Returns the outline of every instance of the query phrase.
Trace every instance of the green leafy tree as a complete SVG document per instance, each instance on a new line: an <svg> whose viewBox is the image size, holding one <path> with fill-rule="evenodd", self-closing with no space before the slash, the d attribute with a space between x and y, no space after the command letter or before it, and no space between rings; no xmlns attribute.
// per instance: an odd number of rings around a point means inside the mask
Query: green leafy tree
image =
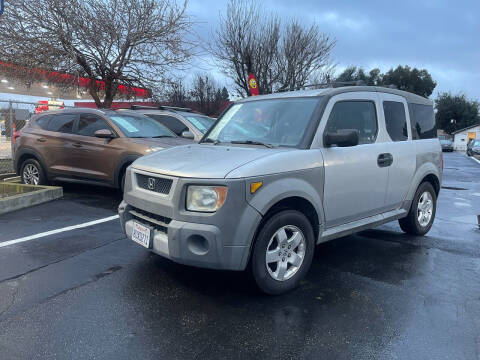
<svg viewBox="0 0 480 360"><path fill-rule="evenodd" d="M382 76L382 85L395 85L398 89L414 93L424 97L429 97L432 93L436 86L436 82L432 78L428 71L424 69L411 68L407 65L403 67L399 65L396 69L392 69L390 70Z"/></svg>
<svg viewBox="0 0 480 360"><path fill-rule="evenodd" d="M353 66L345 69L335 80L337 82L348 82L363 81L367 85L372 86L381 84L381 74L378 68L373 69L367 74L364 69L359 67Z"/></svg>
<svg viewBox="0 0 480 360"><path fill-rule="evenodd" d="M366 85L373 86L377 85L382 86L394 85L398 89L414 93L426 97L430 96L436 86L436 82L432 78L428 71L425 69L420 70L415 68L411 68L407 65L403 67L399 65L396 69L391 69L383 75L378 68L374 68L367 73L364 69L354 66L346 68L335 80L337 82L364 81Z"/></svg>
<svg viewBox="0 0 480 360"><path fill-rule="evenodd" d="M221 93L221 99L226 102L229 101L229 94L227 89L225 88L227 87L223 87Z"/></svg>
<svg viewBox="0 0 480 360"><path fill-rule="evenodd" d="M470 101L462 94L453 95L445 92L438 95L437 99L435 100L436 110L436 119L437 127L444 130L448 133L452 133L456 130L464 128L475 124L480 123L479 116L479 103L476 101Z"/></svg>

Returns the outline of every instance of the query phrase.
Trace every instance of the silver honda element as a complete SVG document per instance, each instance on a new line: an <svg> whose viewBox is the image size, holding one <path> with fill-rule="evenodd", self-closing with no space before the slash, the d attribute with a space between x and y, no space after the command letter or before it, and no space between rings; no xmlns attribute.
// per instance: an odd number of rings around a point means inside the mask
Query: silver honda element
<svg viewBox="0 0 480 360"><path fill-rule="evenodd" d="M295 288L307 272L311 264L316 244L396 220L405 232L415 235L425 235L433 224L442 176L442 152L437 138L432 101L419 96L389 88L356 86L280 93L247 98L233 103L205 135L199 144L166 149L138 159L127 170L124 199L119 208L122 226L128 238L158 254L180 263L201 267L231 270L245 270L249 266L260 289L269 294L279 294Z"/></svg>

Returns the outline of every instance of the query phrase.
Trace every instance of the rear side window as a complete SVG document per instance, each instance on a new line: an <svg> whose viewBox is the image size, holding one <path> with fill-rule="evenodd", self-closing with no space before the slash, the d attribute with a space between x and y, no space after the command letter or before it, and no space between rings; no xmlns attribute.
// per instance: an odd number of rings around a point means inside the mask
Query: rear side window
<svg viewBox="0 0 480 360"><path fill-rule="evenodd" d="M396 142L399 141L404 141L408 140L408 134L406 117L404 104L400 102L390 101L384 101L383 104L386 128L389 135L392 140Z"/></svg>
<svg viewBox="0 0 480 360"><path fill-rule="evenodd" d="M336 132L343 129L358 130L359 134L359 144L363 144L374 143L376 139L378 130L375 104L370 101L340 101L335 104L330 114L327 125L326 131L331 132Z"/></svg>
<svg viewBox="0 0 480 360"><path fill-rule="evenodd" d="M165 115L150 114L146 114L146 115L159 122L171 130L176 134L180 136L182 136L181 135L183 131L187 131L188 129L181 121L174 117Z"/></svg>
<svg viewBox="0 0 480 360"><path fill-rule="evenodd" d="M48 125L48 130L51 131L65 133L73 133L73 129L74 123L78 115L74 114L60 114L58 115L53 115Z"/></svg>
<svg viewBox="0 0 480 360"><path fill-rule="evenodd" d="M107 129L111 130L106 121L102 118L97 115L85 113L80 115L80 117L77 128L77 135L89 136L94 137L97 130Z"/></svg>
<svg viewBox="0 0 480 360"><path fill-rule="evenodd" d="M45 115L40 117L35 121L36 123L41 129L46 130L48 129L48 125L50 120L52 116L53 115Z"/></svg>
<svg viewBox="0 0 480 360"><path fill-rule="evenodd" d="M437 131L434 114L433 106L429 105L425 105L409 103L409 107L411 122L412 133L414 139L422 139L437 138Z"/></svg>

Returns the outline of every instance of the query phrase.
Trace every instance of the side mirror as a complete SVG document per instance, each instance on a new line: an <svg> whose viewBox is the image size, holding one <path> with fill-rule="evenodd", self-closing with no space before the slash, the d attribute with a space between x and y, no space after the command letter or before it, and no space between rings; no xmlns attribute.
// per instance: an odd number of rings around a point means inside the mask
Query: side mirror
<svg viewBox="0 0 480 360"><path fill-rule="evenodd" d="M336 145L339 147L347 147L354 146L358 145L359 141L359 134L358 130L352 129L343 129L336 132L329 132L325 133L324 138L324 147L331 147L332 145Z"/></svg>
<svg viewBox="0 0 480 360"><path fill-rule="evenodd" d="M115 137L111 130L107 129L102 129L95 131L94 135L96 136L94 137L110 139Z"/></svg>
<svg viewBox="0 0 480 360"><path fill-rule="evenodd" d="M190 131L186 130L181 133L181 137L183 138L190 139L194 139L194 134Z"/></svg>

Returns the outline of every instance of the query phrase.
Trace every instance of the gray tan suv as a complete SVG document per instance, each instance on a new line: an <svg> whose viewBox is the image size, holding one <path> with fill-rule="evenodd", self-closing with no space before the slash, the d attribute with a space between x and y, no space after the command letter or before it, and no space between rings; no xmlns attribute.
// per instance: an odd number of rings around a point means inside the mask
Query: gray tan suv
<svg viewBox="0 0 480 360"><path fill-rule="evenodd" d="M128 238L158 254L180 263L216 269L243 270L250 267L257 284L265 293L278 294L290 290L297 286L310 267L316 244L396 220L405 232L423 236L431 227L435 216L436 202L441 186L443 160L441 148L437 138L432 101L419 96L389 88L361 86L290 92L248 98L235 102L205 135L200 143L169 149L137 159L127 170L124 199L119 208L122 226ZM154 184L151 188L143 187L144 182Z"/></svg>
<svg viewBox="0 0 480 360"><path fill-rule="evenodd" d="M83 109L74 109L44 112L32 117L27 126L22 129L15 143L14 156L15 169L25 184L46 184L50 181L67 181L109 186L122 188L124 183L125 170L133 161L142 156L165 148L192 143L192 141L178 137L168 129L150 118L139 114L107 110Z"/></svg>

